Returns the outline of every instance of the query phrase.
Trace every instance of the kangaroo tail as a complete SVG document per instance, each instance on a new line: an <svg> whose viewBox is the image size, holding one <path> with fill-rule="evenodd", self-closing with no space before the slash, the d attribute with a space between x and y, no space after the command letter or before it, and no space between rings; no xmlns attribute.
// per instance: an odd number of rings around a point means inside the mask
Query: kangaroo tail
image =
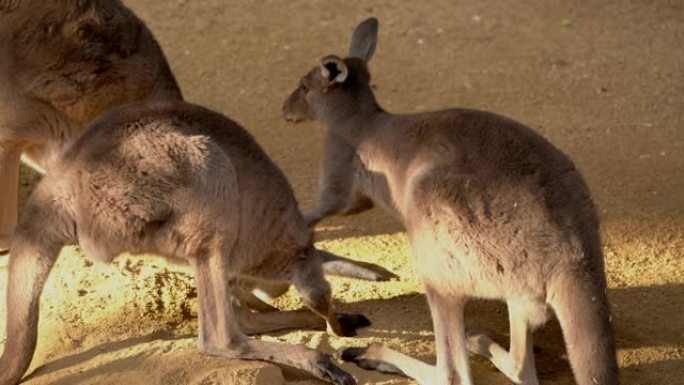
<svg viewBox="0 0 684 385"><path fill-rule="evenodd" d="M609 303L607 298L604 272L602 266L591 273L571 273L558 277L551 288L549 302L556 314L562 329L570 361L577 384L582 385L619 385L619 379L615 344L612 332Z"/></svg>
<svg viewBox="0 0 684 385"><path fill-rule="evenodd" d="M0 385L13 385L18 383L28 368L36 346L37 337L40 296L46 280L63 245L66 244L67 236L64 219L59 211L54 211L56 204L45 193L44 189L38 186L23 211L21 219L13 236L9 261L7 296L7 316L6 339L0 362Z"/></svg>

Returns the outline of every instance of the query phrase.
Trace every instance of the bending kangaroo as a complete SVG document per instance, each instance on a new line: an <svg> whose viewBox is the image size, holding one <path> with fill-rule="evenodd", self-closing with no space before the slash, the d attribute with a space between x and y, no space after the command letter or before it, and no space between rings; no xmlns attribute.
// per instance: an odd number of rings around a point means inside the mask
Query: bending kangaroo
<svg viewBox="0 0 684 385"><path fill-rule="evenodd" d="M299 86L284 104L284 116L289 120L318 119L328 126L320 196L317 205L305 215L311 225L325 216L360 207L369 207L366 197L393 213L406 225L417 268L423 279L435 329L437 363L436 368L376 344L366 348L350 348L343 351L342 358L366 368L406 374L422 384L472 384L466 349L490 359L510 380L520 384L538 384L533 355L532 330L546 322L548 306L554 310L561 325L576 381L582 385L614 385L619 383L596 212L588 188L570 158L528 127L493 113L464 109L457 109L409 115L393 115L383 110L374 99L367 64L376 48L378 21L372 18L361 23L353 34L348 58L329 56L302 78ZM506 300L509 312L511 341L509 352L484 335L464 329L463 309L470 297Z"/></svg>
<svg viewBox="0 0 684 385"><path fill-rule="evenodd" d="M9 259L7 337L0 363L0 385L17 384L29 365L36 345L40 293L62 246L78 242L86 255L106 263L122 252L160 254L172 260L191 263L196 275L199 305L199 350L205 354L276 362L305 370L322 379L344 385L356 384L354 379L333 363L330 357L302 346L268 342L247 338L243 332L256 333L288 327L327 326L329 332L344 336L353 335L358 327L370 325L363 315L336 315L332 310L330 288L323 276L321 252L312 245L312 232L305 224L286 178L246 131L228 118L200 107L180 102L151 102L118 107L104 114L63 154L33 192L17 226ZM238 279L292 283L313 313L306 311L267 313L235 313L230 296Z"/></svg>
<svg viewBox="0 0 684 385"><path fill-rule="evenodd" d="M118 0L56 0L52 1L32 0L0 2L0 120L0 198L0 252L9 249L12 233L18 217L17 207L18 177L20 158L41 173L45 173L63 150L83 133L88 124L109 108L129 102L144 100L182 100L182 95L161 49L144 23ZM385 280L395 276L377 265L365 264L326 254L324 258L326 273L370 280ZM275 294L284 292L288 287L275 287Z"/></svg>
<svg viewBox="0 0 684 385"><path fill-rule="evenodd" d="M151 33L142 22L118 0L52 0L16 0L0 2L0 124L0 183L3 187L0 191L0 251L9 249L11 235L17 220L18 171L21 157L30 166L42 173L49 169L59 153L79 136L93 119L111 107L128 102L146 99L182 99L181 93L162 51Z"/></svg>

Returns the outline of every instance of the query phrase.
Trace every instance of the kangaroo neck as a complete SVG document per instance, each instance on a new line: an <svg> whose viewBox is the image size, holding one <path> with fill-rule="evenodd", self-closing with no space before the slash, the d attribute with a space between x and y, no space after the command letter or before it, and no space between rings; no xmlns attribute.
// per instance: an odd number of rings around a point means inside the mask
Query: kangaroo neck
<svg viewBox="0 0 684 385"><path fill-rule="evenodd" d="M356 147L361 143L378 134L382 129L386 122L392 115L375 104L372 108L356 111L355 113L324 120L328 133L333 134L343 139L351 146Z"/></svg>

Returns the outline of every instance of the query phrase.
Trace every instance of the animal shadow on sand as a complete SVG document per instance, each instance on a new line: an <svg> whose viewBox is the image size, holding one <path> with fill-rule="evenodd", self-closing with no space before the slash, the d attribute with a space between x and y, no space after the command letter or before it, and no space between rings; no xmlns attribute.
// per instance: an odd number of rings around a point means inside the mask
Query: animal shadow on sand
<svg viewBox="0 0 684 385"><path fill-rule="evenodd" d="M684 339L676 323L669 326L665 323L675 309L684 309L684 283L610 289L609 296L612 306L614 331L618 349L657 348L684 348ZM373 326L361 332L360 337L400 340L403 347L433 342L430 314L424 295L414 292L386 299L374 299L344 304L344 311L366 313L374 322ZM573 384L573 376L568 362L560 327L553 316L545 326L534 333L535 354L539 376L541 383ZM192 338L192 335L175 335L172 330L168 330L98 345L79 353L66 356L44 364L32 372L25 380L37 379L60 370L81 365L101 354L112 353L155 341L174 341ZM497 342L504 346L508 345L508 318L505 304L495 301L474 300L466 307L466 322L468 327L484 330ZM668 384L668 379L678 378L672 374L680 371L684 377L684 360L674 358L653 361L619 368L624 383L632 383L641 377L640 372L648 372L650 380L660 384ZM90 379L120 367L127 361L132 365L149 353L141 352L94 368L72 374L60 379L60 383L85 383ZM484 378L491 379L495 383L507 383L505 378L485 359L472 355L474 377L479 381ZM313 378L295 369L283 368L286 380L295 381ZM317 348L332 352L328 336L324 335ZM416 356L430 363L434 363L434 352ZM371 378L380 379L392 376L371 372L366 372ZM273 336L283 336L286 332L268 333ZM350 338L348 344L354 344L354 340ZM396 319L404 320L397 324Z"/></svg>
<svg viewBox="0 0 684 385"><path fill-rule="evenodd" d="M684 309L684 284L659 285L616 288L610 289L608 293L612 308L614 333L618 349L659 348L684 349L684 338L676 321L668 323L673 313ZM394 297L390 299L363 301L351 304L347 311L364 311L374 322L373 326L361 333L363 337L400 339L403 346L421 343L432 343L434 338L431 334L432 328L429 310L424 295L416 293ZM541 383L575 384L565 349L562 333L557 320L552 316L547 324L534 332L534 345L538 374ZM474 300L467 305L465 314L467 327L483 330L502 346L508 346L508 317L505 303L497 301ZM659 359L641 364L621 366L620 373L624 383L634 383L641 378L640 372L649 372L648 380L664 385L671 378L684 378L684 359ZM471 356L473 375L478 383L478 377L490 377L504 384L508 382L489 361L478 356ZM435 359L433 353L418 358L433 364ZM406 319L399 325L395 323L397 319ZM680 376L672 375L680 371Z"/></svg>

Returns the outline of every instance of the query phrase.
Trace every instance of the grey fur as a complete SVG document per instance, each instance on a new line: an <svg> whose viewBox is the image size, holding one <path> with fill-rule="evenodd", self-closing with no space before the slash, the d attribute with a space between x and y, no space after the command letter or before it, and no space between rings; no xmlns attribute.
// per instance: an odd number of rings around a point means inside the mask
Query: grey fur
<svg viewBox="0 0 684 385"><path fill-rule="evenodd" d="M284 117L291 120L316 119L326 123L326 144L319 199L315 207L305 213L310 225L332 214L343 213L365 197L394 214L404 223L411 243L416 266L424 281L435 329L437 363L436 368L376 344L366 349L343 350L343 358L368 368L406 374L422 384L472 384L466 349L487 357L516 384L538 384L533 358L531 331L546 322L548 306L555 311L561 324L576 381L582 385L614 385L619 383L597 216L588 188L572 160L527 126L490 112L457 109L409 115L395 115L384 111L377 103L371 89L366 57L331 60L329 55L321 65L332 63L343 68L326 67L327 73L348 73L344 82L338 82L317 67L311 70L283 106ZM465 330L462 310L470 298L500 299L508 303L512 345L508 352L481 333ZM351 53L359 46L375 46L377 23L366 21L353 34ZM360 36L373 41L358 42Z"/></svg>
<svg viewBox="0 0 684 385"><path fill-rule="evenodd" d="M61 151L83 132L86 126L96 117L111 107L132 101L148 99L181 100L182 96L161 49L144 23L118 0L52 0L15 0L0 8L0 116L0 181L3 187L0 192L0 251L9 248L11 235L17 220L17 198L19 159L22 154L26 163L43 173L48 170Z"/></svg>
<svg viewBox="0 0 684 385"><path fill-rule="evenodd" d="M270 361L297 367L325 380L344 385L356 384L354 379L334 364L330 357L299 345L290 345L247 338L244 333L251 334L291 327L323 327L337 335L354 335L356 328L370 324L362 315L337 315L332 310L330 288L323 276L322 252L313 247L311 231L306 225L299 211L291 188L283 174L242 127L225 117L200 107L180 102L149 102L118 107L104 114L60 157L32 194L17 226L9 258L7 336L0 362L0 385L17 384L30 363L37 339L38 304L43 285L60 250L65 244L78 243L87 256L106 262L123 252L159 254L175 261L190 263L195 270L199 302L199 349L206 354ZM272 308L261 308L262 314L246 311L240 301L234 306L231 293L239 292L234 281L274 282L274 287L287 288L291 282L312 311L277 312Z"/></svg>

